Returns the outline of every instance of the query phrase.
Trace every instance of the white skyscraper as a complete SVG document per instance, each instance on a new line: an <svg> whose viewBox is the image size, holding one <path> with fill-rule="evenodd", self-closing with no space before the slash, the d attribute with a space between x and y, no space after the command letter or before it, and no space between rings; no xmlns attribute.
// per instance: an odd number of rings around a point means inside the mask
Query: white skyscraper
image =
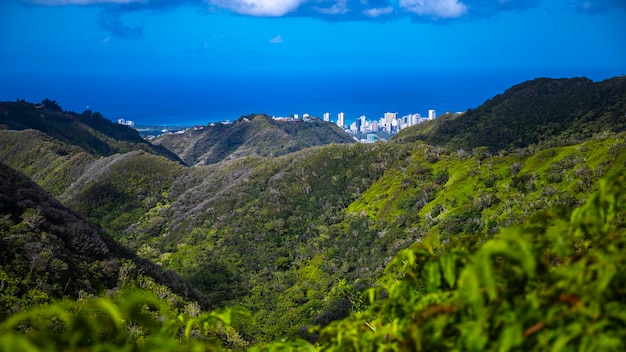
<svg viewBox="0 0 626 352"><path fill-rule="evenodd" d="M364 115L363 114L360 118L361 122L360 127L360 131L358 132L365 133L366 133L366 116Z"/></svg>
<svg viewBox="0 0 626 352"><path fill-rule="evenodd" d="M338 117L337 124L339 127L344 128L345 124L344 123L344 114L345 113L342 112L338 113Z"/></svg>
<svg viewBox="0 0 626 352"><path fill-rule="evenodd" d="M330 120L330 113L326 112L327 113L324 113L323 117L323 121L329 122Z"/></svg>
<svg viewBox="0 0 626 352"><path fill-rule="evenodd" d="M428 115L428 119L431 120L432 120L436 118L436 110L429 110Z"/></svg>
<svg viewBox="0 0 626 352"><path fill-rule="evenodd" d="M387 125L391 125L392 121L393 119L394 121L397 117L397 113L385 112L384 115L385 122Z"/></svg>

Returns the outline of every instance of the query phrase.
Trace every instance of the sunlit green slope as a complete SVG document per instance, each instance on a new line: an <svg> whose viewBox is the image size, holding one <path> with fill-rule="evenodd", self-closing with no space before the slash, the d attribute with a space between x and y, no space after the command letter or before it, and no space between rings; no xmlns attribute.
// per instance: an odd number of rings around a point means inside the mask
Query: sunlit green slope
<svg viewBox="0 0 626 352"><path fill-rule="evenodd" d="M127 126L116 124L105 118L101 114L87 110L80 114L73 112L64 112L56 102L47 99L41 104L34 104L23 101L15 102L0 102L0 129L21 131L26 130L37 130L62 143L78 147L95 157L112 155L116 153L122 153L139 150L165 157L178 162L182 162L176 155L163 147L155 146L140 137L137 131Z"/></svg>
<svg viewBox="0 0 626 352"><path fill-rule="evenodd" d="M311 149L275 159L251 158L200 168L177 181L192 186L175 186L181 193L170 193L170 200L155 207L133 228L125 232L121 239L146 257L176 270L215 300L224 304L242 303L254 312L249 333L262 340L300 334L303 326L327 323L348 314L349 306L335 286L343 280L360 290L375 284L396 252L421 241L439 249L453 239L468 235L487 240L500 229L521 223L537 211L552 207L570 208L581 204L592 191L598 179L622 171L626 160L624 136L605 134L576 145L537 150L524 149L515 154L490 155L485 151L475 154L452 152L423 144L403 145L388 144L332 146Z"/></svg>
<svg viewBox="0 0 626 352"><path fill-rule="evenodd" d="M604 118L595 118L558 127L561 134L584 125L589 128L573 139L549 141L541 127L523 132L538 140L523 148L510 141L492 153L491 143L501 143L496 134L480 136L481 145L460 147L449 141L434 146L400 136L396 142L368 144L338 144L309 148L278 157L243 157L189 168L158 156L139 151L96 158L73 146L30 131L6 131L0 141L2 157L53 192L66 204L86 215L112 236L144 257L174 270L218 306L241 304L252 312L236 323L248 341L267 341L300 336L314 340L317 335L308 333L308 326L324 325L364 308L359 292L390 279L383 270L398 251L419 244L431 249L435 255L451 244L468 237L476 245L490 240L502 229L521 224L548 208L565 215L594 192L599 179L622 173L626 162L624 132L606 125ZM540 80L523 84L523 91L535 91L546 85L555 88L567 83ZM516 106L514 93L510 102L499 96L501 104ZM15 142L24 143L25 148L11 148ZM438 124L419 127L436 131ZM594 117L606 115L599 110L594 110ZM615 118L617 109L605 113ZM624 95L617 87L614 96ZM29 136L28 144L19 136ZM58 184L52 181L60 174Z"/></svg>

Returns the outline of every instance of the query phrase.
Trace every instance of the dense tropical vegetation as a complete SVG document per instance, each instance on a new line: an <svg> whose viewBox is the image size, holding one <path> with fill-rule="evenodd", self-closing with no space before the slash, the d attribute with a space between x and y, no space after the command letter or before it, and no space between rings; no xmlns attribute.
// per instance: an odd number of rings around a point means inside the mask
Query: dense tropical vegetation
<svg viewBox="0 0 626 352"><path fill-rule="evenodd" d="M40 104L35 104L20 100L13 102L0 102L0 127L4 130L36 130L44 133L49 137L69 145L76 146L95 156L108 156L118 153L123 153L136 150L141 150L163 156L175 161L182 162L178 157L168 149L150 144L141 137L137 131L127 126L112 123L98 112L86 110L80 114L73 112L64 112L59 104L55 100L46 99Z"/></svg>
<svg viewBox="0 0 626 352"><path fill-rule="evenodd" d="M3 308L10 317L0 326L1 346L33 346L37 348L117 348L132 341L130 349L179 348L367 350L380 348L425 350L442 349L480 350L545 349L619 350L624 349L623 274L625 148L626 93L623 77L597 83L582 79L529 81L513 88L470 112L408 129L389 142L370 144L332 144L307 148L291 153L229 157L209 165L184 166L149 148L105 156L36 130L0 130L0 159L10 167L20 170L37 183L63 203L54 206L74 209L101 228L91 226L109 249L106 260L117 263L105 279L79 263L89 259L54 249L68 269L48 274L47 299L37 300L38 278L60 262L41 260L31 276L23 274L35 265L24 248L46 248L51 231L35 219L46 214L31 205L20 210L4 203L2 289L20 289L21 295ZM527 125L513 140L475 130L475 125L503 123ZM63 290L70 274L92 285L88 295L73 293L82 286L76 281ZM51 337L36 320L56 322L61 337ZM526 116L529 110L541 112L543 124ZM176 272L185 282L153 265L150 261ZM88 316L99 324L77 327ZM22 181L6 189L33 188ZM270 123L260 117L240 124ZM27 309L43 302L53 313L37 308ZM52 298L72 298L55 304ZM19 274L31 281L18 283ZM16 195L4 190L6 200Z"/></svg>
<svg viewBox="0 0 626 352"><path fill-rule="evenodd" d="M552 146L580 143L598 133L606 131L618 132L626 130L624 92L626 88L626 77L622 76L596 83L586 78L562 79L551 79L543 78L525 82L514 86L503 93L494 97L475 109L468 111L461 116L448 115L413 129L402 131L396 139L408 141L422 140L434 145L445 145L450 148L462 148L469 150L478 147L486 147L493 153L513 147L525 147L531 145Z"/></svg>

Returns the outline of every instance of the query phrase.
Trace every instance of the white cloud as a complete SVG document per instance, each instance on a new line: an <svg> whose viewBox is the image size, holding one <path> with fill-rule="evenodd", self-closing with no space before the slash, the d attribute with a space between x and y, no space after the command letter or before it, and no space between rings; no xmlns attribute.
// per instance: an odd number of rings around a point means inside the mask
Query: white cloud
<svg viewBox="0 0 626 352"><path fill-rule="evenodd" d="M275 17L282 16L295 10L307 0L208 0L211 4L228 9L236 13L245 15L260 16Z"/></svg>
<svg viewBox="0 0 626 352"><path fill-rule="evenodd" d="M276 44L278 44L283 43L283 39L281 35L277 35L269 40L269 43Z"/></svg>
<svg viewBox="0 0 626 352"><path fill-rule="evenodd" d="M350 11L347 7L347 0L337 0L337 1L333 6L326 8L318 8L318 11L323 14L332 15L340 15L345 14Z"/></svg>
<svg viewBox="0 0 626 352"><path fill-rule="evenodd" d="M364 10L363 13L364 14L369 17L377 17L382 15L391 14L394 10L394 8L390 6L391 7L376 8L372 8Z"/></svg>
<svg viewBox="0 0 626 352"><path fill-rule="evenodd" d="M409 11L421 16L427 16L435 18L455 18L460 17L467 13L469 7L457 0L400 0L399 5Z"/></svg>
<svg viewBox="0 0 626 352"><path fill-rule="evenodd" d="M111 4L119 4L142 3L147 3L149 0L29 0L29 2L40 5L53 6L81 5Z"/></svg>

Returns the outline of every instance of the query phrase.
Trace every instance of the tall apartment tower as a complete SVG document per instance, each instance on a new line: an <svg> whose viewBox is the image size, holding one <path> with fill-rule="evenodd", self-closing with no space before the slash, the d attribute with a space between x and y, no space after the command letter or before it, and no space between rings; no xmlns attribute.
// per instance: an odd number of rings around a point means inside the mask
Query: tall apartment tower
<svg viewBox="0 0 626 352"><path fill-rule="evenodd" d="M428 113L428 119L431 120L435 119L436 117L436 110L429 110Z"/></svg>
<svg viewBox="0 0 626 352"><path fill-rule="evenodd" d="M361 123L360 128L360 133L365 133L366 131L366 116L364 115L363 114L360 118Z"/></svg>
<svg viewBox="0 0 626 352"><path fill-rule="evenodd" d="M384 114L385 124L388 124L386 125L391 126L392 121L396 119L397 117L397 113L387 112L385 113Z"/></svg>
<svg viewBox="0 0 626 352"><path fill-rule="evenodd" d="M344 114L345 113L342 112L338 113L338 117L337 124L339 127L344 128L345 125L344 120Z"/></svg>
<svg viewBox="0 0 626 352"><path fill-rule="evenodd" d="M330 113L326 112L327 113L324 113L323 117L323 121L328 122L330 121Z"/></svg>

